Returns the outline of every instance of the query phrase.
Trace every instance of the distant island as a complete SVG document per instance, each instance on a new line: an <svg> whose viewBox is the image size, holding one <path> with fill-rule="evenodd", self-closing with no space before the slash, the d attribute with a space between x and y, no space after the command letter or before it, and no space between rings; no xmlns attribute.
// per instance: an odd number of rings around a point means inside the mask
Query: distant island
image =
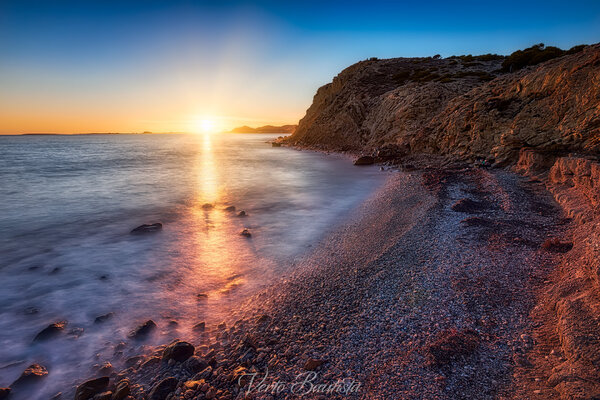
<svg viewBox="0 0 600 400"><path fill-rule="evenodd" d="M255 128L247 126L237 127L226 133L294 133L295 129L296 129L297 125L284 125L280 126L267 125Z"/></svg>

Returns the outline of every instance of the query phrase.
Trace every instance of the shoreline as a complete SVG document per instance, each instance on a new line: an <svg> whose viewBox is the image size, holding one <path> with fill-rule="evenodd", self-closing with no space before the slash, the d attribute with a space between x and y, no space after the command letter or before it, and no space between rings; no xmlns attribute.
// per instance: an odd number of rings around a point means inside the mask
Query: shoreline
<svg viewBox="0 0 600 400"><path fill-rule="evenodd" d="M345 393L312 393L327 398L421 398L487 398L491 395L509 395L514 391L513 370L527 348L532 324L526 317L533 307L539 279L544 280L558 262L557 256L541 249L540 245L547 236L565 230L556 217L561 211L532 217L520 207L554 207L552 198L543 188L514 174L499 170L468 169L454 170L442 169L422 172L395 172L384 186L360 206L356 213L300 260L292 274L249 299L225 324L209 327L192 342L195 355L181 362L165 357L165 346L160 346L126 370L112 376L111 386L125 380L134 398L161 398L156 391L162 388L176 394L171 399L198 398L244 398L249 386L253 398L300 398L290 388L299 375L315 373L320 388L351 380L356 391ZM252 392L251 376L263 378L267 370L272 384L279 382L287 388L278 393L272 391ZM466 198L480 206L454 211L452 206ZM506 248L513 248L514 254L507 254ZM497 268L509 268L500 275ZM454 350L445 351L451 342Z"/></svg>

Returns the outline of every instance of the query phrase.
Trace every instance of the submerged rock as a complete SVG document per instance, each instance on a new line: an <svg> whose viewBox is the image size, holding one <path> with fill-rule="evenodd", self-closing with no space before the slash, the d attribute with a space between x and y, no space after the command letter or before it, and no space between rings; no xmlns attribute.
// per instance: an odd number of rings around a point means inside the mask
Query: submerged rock
<svg viewBox="0 0 600 400"><path fill-rule="evenodd" d="M0 388L0 400L4 400L4 399L8 398L9 395L11 390L10 388Z"/></svg>
<svg viewBox="0 0 600 400"><path fill-rule="evenodd" d="M34 342L43 341L50 339L55 337L62 332L63 332L67 324L67 321L61 321L51 324L38 333L34 338Z"/></svg>
<svg viewBox="0 0 600 400"><path fill-rule="evenodd" d="M362 156L355 160L354 165L360 166L365 165L371 165L375 163L375 158L371 156Z"/></svg>
<svg viewBox="0 0 600 400"><path fill-rule="evenodd" d="M26 368L19 378L11 386L28 385L37 382L48 375L48 371L45 366L38 364L33 364Z"/></svg>
<svg viewBox="0 0 600 400"><path fill-rule="evenodd" d="M252 235L250 231L248 231L250 230L246 228L244 229L240 232L240 235L247 237L251 237Z"/></svg>
<svg viewBox="0 0 600 400"><path fill-rule="evenodd" d="M247 215L247 213L246 212L242 210L243 211L241 211L237 214L239 218L240 217L246 217Z"/></svg>
<svg viewBox="0 0 600 400"><path fill-rule="evenodd" d="M98 394L105 392L109 384L109 377L102 377L90 380L83 383L77 387L74 399L77 400L87 400L93 397Z"/></svg>
<svg viewBox="0 0 600 400"><path fill-rule="evenodd" d="M138 340L144 339L150 334L157 328L157 326L154 321L150 320L148 320L143 324L134 329L129 335L130 338Z"/></svg>
<svg viewBox="0 0 600 400"><path fill-rule="evenodd" d="M206 328L206 325L204 321L202 322L200 322L193 326L193 331L198 332L204 332Z"/></svg>
<svg viewBox="0 0 600 400"><path fill-rule="evenodd" d="M202 205L202 208L206 210L212 209L214 208L213 204L210 203L206 203Z"/></svg>
<svg viewBox="0 0 600 400"><path fill-rule="evenodd" d="M98 324L106 321L114 316L114 314L113 312L109 312L109 313L101 315L95 318L94 323Z"/></svg>
<svg viewBox="0 0 600 400"><path fill-rule="evenodd" d="M162 228L162 223L155 223L153 224L144 224L139 226L135 228L129 233L134 234L152 233L160 231Z"/></svg>
<svg viewBox="0 0 600 400"><path fill-rule="evenodd" d="M235 211L236 209L236 207L234 206L229 206L225 208L224 211L231 212Z"/></svg>
<svg viewBox="0 0 600 400"><path fill-rule="evenodd" d="M153 387L148 396L148 400L164 400L173 392L174 392L178 384L178 380L173 377L169 377L162 380Z"/></svg>
<svg viewBox="0 0 600 400"><path fill-rule="evenodd" d="M164 361L174 360L178 362L182 362L194 355L195 347L188 342L176 340L170 344L165 348L163 352L162 359Z"/></svg>

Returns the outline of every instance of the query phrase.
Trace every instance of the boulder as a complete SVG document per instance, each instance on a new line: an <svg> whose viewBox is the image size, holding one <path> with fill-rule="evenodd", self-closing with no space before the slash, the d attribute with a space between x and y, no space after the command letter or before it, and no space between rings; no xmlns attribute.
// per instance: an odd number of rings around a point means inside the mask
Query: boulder
<svg viewBox="0 0 600 400"><path fill-rule="evenodd" d="M38 333L34 338L34 342L43 341L53 338L63 332L67 324L67 321L61 321L51 324Z"/></svg>
<svg viewBox="0 0 600 400"><path fill-rule="evenodd" d="M360 166L367 165L371 165L375 163L375 158L371 156L361 156L356 160L354 161L354 165Z"/></svg>
<svg viewBox="0 0 600 400"><path fill-rule="evenodd" d="M98 324L106 321L114 316L114 314L113 312L109 312L109 313L101 315L95 318L94 323Z"/></svg>
<svg viewBox="0 0 600 400"><path fill-rule="evenodd" d="M77 387L74 399L77 400L88 400L98 394L105 392L109 384L109 377L101 377L95 379L89 380L83 383Z"/></svg>
<svg viewBox="0 0 600 400"><path fill-rule="evenodd" d="M168 396L170 394L176 390L178 384L178 380L173 377L169 377L162 380L153 387L150 392L148 396L148 400L165 400Z"/></svg>
<svg viewBox="0 0 600 400"><path fill-rule="evenodd" d="M244 228L240 233L241 236L248 237L248 238L252 236L251 232L248 230L250 229Z"/></svg>
<svg viewBox="0 0 600 400"><path fill-rule="evenodd" d="M123 400L129 396L131 392L130 384L128 380L124 379L118 383L116 387L113 395L111 400Z"/></svg>
<svg viewBox="0 0 600 400"><path fill-rule="evenodd" d="M132 234L136 234L153 233L162 230L162 223L156 223L152 224L144 224L137 227L133 229L130 233Z"/></svg>
<svg viewBox="0 0 600 400"><path fill-rule="evenodd" d="M37 382L44 378L48 375L48 370L43 365L37 364L32 364L24 370L20 377L11 385L14 387L22 385L29 385L33 383Z"/></svg>
<svg viewBox="0 0 600 400"><path fill-rule="evenodd" d="M247 215L247 213L246 212L242 210L243 211L241 211L237 214L239 218L240 217L246 217Z"/></svg>
<svg viewBox="0 0 600 400"><path fill-rule="evenodd" d="M10 394L11 389L9 388L0 388L0 400L2 400L7 399Z"/></svg>
<svg viewBox="0 0 600 400"><path fill-rule="evenodd" d="M185 361L189 358L194 355L195 347L188 342L176 340L170 344L164 349L162 357L163 361L176 360L174 361L181 362Z"/></svg>
<svg viewBox="0 0 600 400"><path fill-rule="evenodd" d="M206 210L209 210L214 208L213 204L210 203L206 203L202 205L202 208Z"/></svg>
<svg viewBox="0 0 600 400"><path fill-rule="evenodd" d="M183 367L190 372L190 373L195 374L205 369L209 366L208 362L204 359L200 357L196 356L192 356L186 360L183 364Z"/></svg>
<svg viewBox="0 0 600 400"><path fill-rule="evenodd" d="M150 335L157 327L157 326L154 321L150 320L149 320L135 328L131 333L130 331L129 337L133 339L140 340L144 339Z"/></svg>
<svg viewBox="0 0 600 400"><path fill-rule="evenodd" d="M225 208L224 211L228 212L232 212L236 210L236 207L234 206L229 206Z"/></svg>
<svg viewBox="0 0 600 400"><path fill-rule="evenodd" d="M312 371L316 370L319 366L323 365L326 361L325 360L309 358L305 363L303 368L308 371Z"/></svg>

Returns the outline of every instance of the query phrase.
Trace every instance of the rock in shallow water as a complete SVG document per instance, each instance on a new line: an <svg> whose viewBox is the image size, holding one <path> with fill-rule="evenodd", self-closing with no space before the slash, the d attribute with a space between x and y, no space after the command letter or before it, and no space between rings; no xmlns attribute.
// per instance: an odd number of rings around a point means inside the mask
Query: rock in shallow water
<svg viewBox="0 0 600 400"><path fill-rule="evenodd" d="M8 398L9 395L11 390L10 388L0 388L0 400L4 400L4 399Z"/></svg>
<svg viewBox="0 0 600 400"><path fill-rule="evenodd" d="M43 341L50 339L57 336L59 334L65 330L63 329L67 326L67 321L60 321L55 323L51 324L38 333L34 338L34 342Z"/></svg>
<svg viewBox="0 0 600 400"><path fill-rule="evenodd" d="M48 372L46 368L42 365L38 364L33 364L26 368L19 378L11 386L28 385L34 383L47 376Z"/></svg>
<svg viewBox="0 0 600 400"><path fill-rule="evenodd" d="M355 160L354 165L360 166L365 165L370 165L374 164L375 160L374 157L370 156L362 156Z"/></svg>
<svg viewBox="0 0 600 400"><path fill-rule="evenodd" d="M152 224L144 224L135 228L129 233L134 234L152 233L160 231L162 228L162 223L156 223Z"/></svg>
<svg viewBox="0 0 600 400"><path fill-rule="evenodd" d="M93 397L97 394L104 393L107 388L109 384L109 377L101 377L99 378L90 380L83 383L77 387L74 399L77 400L87 400Z"/></svg>
<svg viewBox="0 0 600 400"><path fill-rule="evenodd" d="M252 235L250 231L248 231L250 230L246 228L244 229L240 232L241 237L242 236L247 237L251 237Z"/></svg>
<svg viewBox="0 0 600 400"><path fill-rule="evenodd" d="M143 324L134 329L131 333L130 331L129 337L135 339L139 340L144 339L157 328L157 326L154 321L150 320L148 320Z"/></svg>
<svg viewBox="0 0 600 400"><path fill-rule="evenodd" d="M234 206L229 206L225 208L224 211L231 212L235 211L236 209L236 207Z"/></svg>

